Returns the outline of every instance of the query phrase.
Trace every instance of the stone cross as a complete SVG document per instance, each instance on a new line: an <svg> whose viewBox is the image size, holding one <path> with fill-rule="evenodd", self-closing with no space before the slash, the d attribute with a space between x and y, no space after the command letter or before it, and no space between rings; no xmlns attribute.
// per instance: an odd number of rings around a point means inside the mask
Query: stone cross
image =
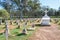
<svg viewBox="0 0 60 40"><path fill-rule="evenodd" d="M46 16L48 11L47 10L44 11L45 13Z"/></svg>

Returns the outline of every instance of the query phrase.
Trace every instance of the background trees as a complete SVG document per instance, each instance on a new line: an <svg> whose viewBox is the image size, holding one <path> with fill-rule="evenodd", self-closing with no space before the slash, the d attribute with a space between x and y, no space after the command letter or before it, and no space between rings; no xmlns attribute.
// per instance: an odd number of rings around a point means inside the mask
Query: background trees
<svg viewBox="0 0 60 40"><path fill-rule="evenodd" d="M10 16L8 12L4 9L1 9L0 12L0 17L6 19L8 19Z"/></svg>
<svg viewBox="0 0 60 40"><path fill-rule="evenodd" d="M50 11L48 13L49 16L55 16L60 15L60 7L59 10L56 11L55 9L51 8L48 6L41 6L41 4L39 0L26 0L28 1L24 0L6 0L2 2L0 0L0 4L4 7L4 10L5 8L10 15L10 19L12 17L20 17L18 18L27 17L40 17L44 15L44 10L48 9L46 10Z"/></svg>

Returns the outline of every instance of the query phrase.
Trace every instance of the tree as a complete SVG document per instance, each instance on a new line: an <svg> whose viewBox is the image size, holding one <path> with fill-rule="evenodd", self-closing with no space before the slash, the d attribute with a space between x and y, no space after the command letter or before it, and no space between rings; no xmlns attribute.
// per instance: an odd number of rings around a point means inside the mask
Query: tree
<svg viewBox="0 0 60 40"><path fill-rule="evenodd" d="M27 2L28 7L27 7L29 10L30 15L29 13L30 16L36 16L34 14L39 11L40 11L40 7L41 9L40 5L39 0L28 0L28 4Z"/></svg>
<svg viewBox="0 0 60 40"><path fill-rule="evenodd" d="M55 14L55 12L56 10L52 8L49 8L48 16L49 15L50 16L54 16Z"/></svg>
<svg viewBox="0 0 60 40"><path fill-rule="evenodd" d="M60 15L60 6L58 11L59 17Z"/></svg>
<svg viewBox="0 0 60 40"><path fill-rule="evenodd" d="M8 19L10 16L8 12L4 9L1 9L0 12L0 17L4 19Z"/></svg>
<svg viewBox="0 0 60 40"><path fill-rule="evenodd" d="M13 11L11 10L16 11L14 10L19 11L18 14L20 14L20 17L24 16L22 15L27 15L27 17L30 13L31 14L30 17L33 13L33 17L35 12L36 14L40 9L41 8L40 5L39 0L6 0L8 1L4 2L1 3L8 12L9 13Z"/></svg>
<svg viewBox="0 0 60 40"><path fill-rule="evenodd" d="M9 14L5 9L0 9L0 26L2 22L2 19L8 19L10 15Z"/></svg>

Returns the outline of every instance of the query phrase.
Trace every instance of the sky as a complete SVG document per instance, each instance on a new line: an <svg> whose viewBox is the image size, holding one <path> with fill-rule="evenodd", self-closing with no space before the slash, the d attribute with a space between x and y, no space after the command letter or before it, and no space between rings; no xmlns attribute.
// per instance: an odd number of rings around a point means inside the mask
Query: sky
<svg viewBox="0 0 60 40"><path fill-rule="evenodd" d="M3 8L0 4L0 9L4 9Z"/></svg>
<svg viewBox="0 0 60 40"><path fill-rule="evenodd" d="M60 5L60 0L40 0L41 5L44 6L49 6L49 7L54 9L58 9Z"/></svg>

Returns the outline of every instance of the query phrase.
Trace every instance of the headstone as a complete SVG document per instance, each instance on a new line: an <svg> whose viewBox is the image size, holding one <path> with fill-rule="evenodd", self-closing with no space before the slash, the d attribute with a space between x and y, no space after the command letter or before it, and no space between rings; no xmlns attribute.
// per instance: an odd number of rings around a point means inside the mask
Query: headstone
<svg viewBox="0 0 60 40"><path fill-rule="evenodd" d="M18 19L17 22L18 28L20 28L20 24Z"/></svg>
<svg viewBox="0 0 60 40"><path fill-rule="evenodd" d="M32 28L36 27L35 26L35 24L32 24Z"/></svg>
<svg viewBox="0 0 60 40"><path fill-rule="evenodd" d="M18 25L20 21L17 19L16 20L16 24Z"/></svg>
<svg viewBox="0 0 60 40"><path fill-rule="evenodd" d="M12 25L12 20L10 20L10 25Z"/></svg>
<svg viewBox="0 0 60 40"><path fill-rule="evenodd" d="M32 31L30 30L35 30L35 24L32 24L30 28L26 29L29 30Z"/></svg>
<svg viewBox="0 0 60 40"><path fill-rule="evenodd" d="M23 26L24 26L24 28L22 32L22 34L27 34L26 23L26 21Z"/></svg>
<svg viewBox="0 0 60 40"><path fill-rule="evenodd" d="M16 18L16 23L18 26L18 20Z"/></svg>
<svg viewBox="0 0 60 40"><path fill-rule="evenodd" d="M20 24L18 24L18 28L20 28Z"/></svg>
<svg viewBox="0 0 60 40"><path fill-rule="evenodd" d="M27 25L27 21L26 20L25 25Z"/></svg>
<svg viewBox="0 0 60 40"><path fill-rule="evenodd" d="M48 11L46 9L45 14L42 18L41 23L41 25L50 25L50 18L47 14Z"/></svg>
<svg viewBox="0 0 60 40"><path fill-rule="evenodd" d="M27 30L25 29L23 29L22 34L27 34Z"/></svg>
<svg viewBox="0 0 60 40"><path fill-rule="evenodd" d="M40 22L40 19L37 19L37 22Z"/></svg>

